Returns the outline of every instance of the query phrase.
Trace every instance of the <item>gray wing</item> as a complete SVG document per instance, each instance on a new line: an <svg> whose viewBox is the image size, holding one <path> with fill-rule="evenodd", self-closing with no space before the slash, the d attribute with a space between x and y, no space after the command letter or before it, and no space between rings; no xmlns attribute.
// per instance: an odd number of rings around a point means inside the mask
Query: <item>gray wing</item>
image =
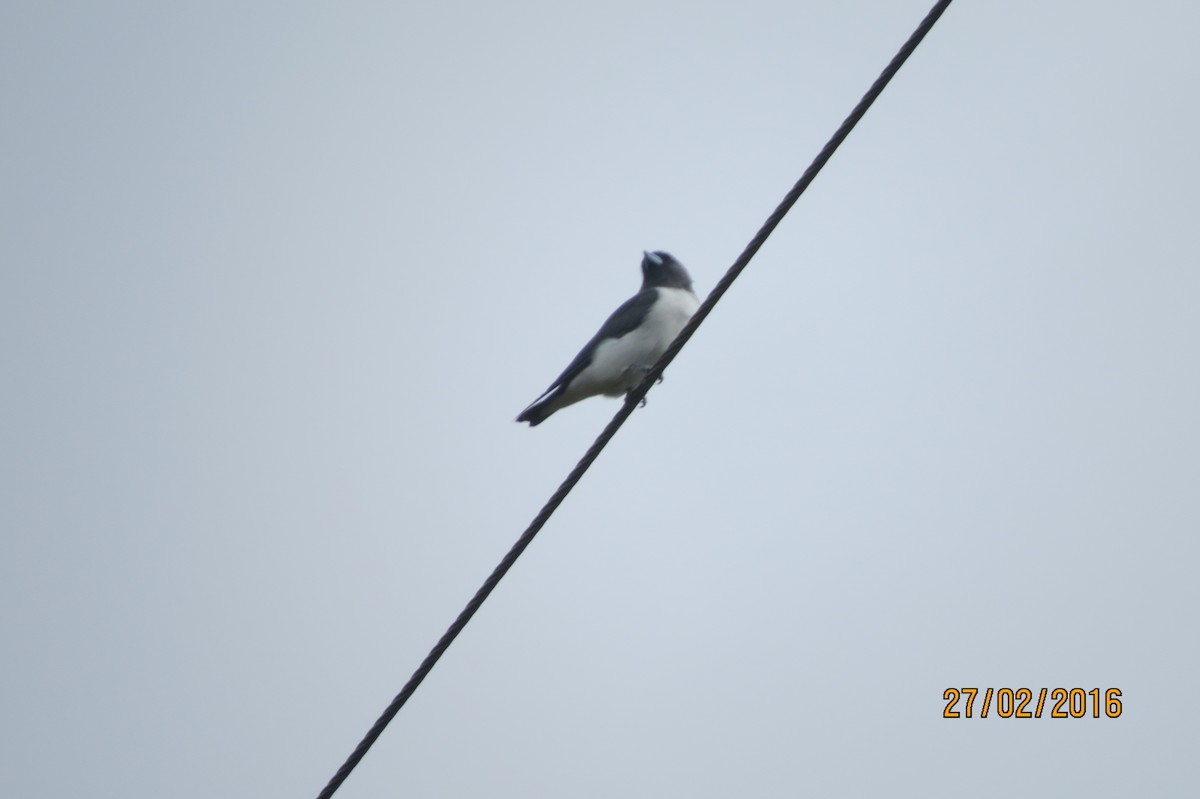
<svg viewBox="0 0 1200 799"><path fill-rule="evenodd" d="M601 341L611 338L619 338L636 329L645 319L650 309L658 298L658 289L648 287L632 297L614 311L591 340L585 345L568 366L543 394L545 397L557 388L564 387L591 363L594 351Z"/></svg>

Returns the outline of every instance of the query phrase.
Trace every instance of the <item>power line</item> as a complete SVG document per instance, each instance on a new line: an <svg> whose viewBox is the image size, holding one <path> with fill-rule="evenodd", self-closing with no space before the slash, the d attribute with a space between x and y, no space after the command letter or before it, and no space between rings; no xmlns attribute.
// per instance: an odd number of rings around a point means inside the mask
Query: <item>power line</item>
<svg viewBox="0 0 1200 799"><path fill-rule="evenodd" d="M620 409L436 644L387 708L319 795L317 799L329 799L358 764L441 657L628 418L666 368L670 364L830 158L951 3L953 0L939 0L890 62L726 273L716 285L684 328L639 385L629 393Z"/></svg>

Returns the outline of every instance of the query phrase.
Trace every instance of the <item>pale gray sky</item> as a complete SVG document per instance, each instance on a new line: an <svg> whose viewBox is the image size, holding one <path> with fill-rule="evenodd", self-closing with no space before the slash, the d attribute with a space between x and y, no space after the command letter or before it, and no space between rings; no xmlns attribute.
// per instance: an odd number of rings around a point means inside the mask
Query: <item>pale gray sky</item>
<svg viewBox="0 0 1200 799"><path fill-rule="evenodd" d="M931 5L933 1L516 3L7 3L0 12L0 371L0 720L0 796L307 797L318 792L619 405L590 399L532 430L512 422L637 284L642 249L672 251L706 294ZM339 793L339 797L1179 796L1194 788L1200 723L1187 704L1197 672L1200 276L1198 268L1200 11L1193 2L959 2L944 18L567 502ZM947 686L1122 689L1121 719L942 719Z"/></svg>

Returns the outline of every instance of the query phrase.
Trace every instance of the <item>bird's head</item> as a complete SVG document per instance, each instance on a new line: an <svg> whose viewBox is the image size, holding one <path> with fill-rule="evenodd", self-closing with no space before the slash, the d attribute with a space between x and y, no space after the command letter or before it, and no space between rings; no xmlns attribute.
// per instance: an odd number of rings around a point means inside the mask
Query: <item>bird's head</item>
<svg viewBox="0 0 1200 799"><path fill-rule="evenodd" d="M646 251L641 266L643 277L643 289L654 287L671 288L678 288L692 290L692 281L687 271L680 262L667 252L661 251L650 252Z"/></svg>

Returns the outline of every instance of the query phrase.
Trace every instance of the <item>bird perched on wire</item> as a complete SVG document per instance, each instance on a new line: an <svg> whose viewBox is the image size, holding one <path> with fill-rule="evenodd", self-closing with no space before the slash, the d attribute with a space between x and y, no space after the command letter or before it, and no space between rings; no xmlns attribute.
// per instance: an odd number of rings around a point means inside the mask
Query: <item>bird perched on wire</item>
<svg viewBox="0 0 1200 799"><path fill-rule="evenodd" d="M598 395L617 397L636 387L685 325L699 306L689 273L674 257L663 251L645 252L641 266L643 281L641 290L618 308L549 388L517 417L516 421L536 426L558 410L588 397Z"/></svg>

